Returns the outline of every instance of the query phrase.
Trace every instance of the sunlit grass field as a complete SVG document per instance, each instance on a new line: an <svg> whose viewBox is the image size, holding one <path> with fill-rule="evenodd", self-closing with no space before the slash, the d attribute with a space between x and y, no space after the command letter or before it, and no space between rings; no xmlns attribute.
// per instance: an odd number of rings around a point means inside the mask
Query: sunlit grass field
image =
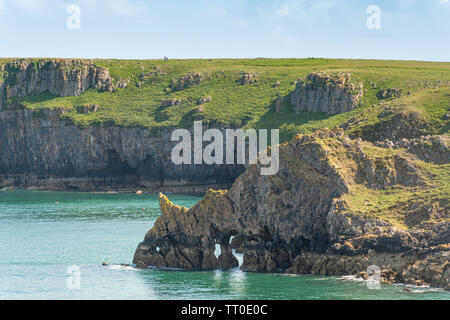
<svg viewBox="0 0 450 320"><path fill-rule="evenodd" d="M214 122L228 126L250 128L280 128L281 139L285 140L300 132L307 133L322 127L332 127L354 117L373 112L369 107L381 103L376 94L381 88L395 88L403 90L405 102L413 108L420 110L433 122L437 124L437 130L442 132L442 124L437 123L448 110L450 98L450 63L406 61L358 60L341 60L317 58L301 59L212 59L190 60L95 60L96 65L108 68L113 79L126 79L130 82L127 87L112 93L102 92L92 89L77 97L58 97L48 93L33 95L16 100L21 104L33 109L63 107L68 111L63 117L82 127L97 125L140 126L150 128L191 126L201 97L211 97L213 101L203 104L201 118L205 122ZM333 73L341 71L352 73L352 81L364 81L364 95L360 107L348 113L332 116L322 113L301 112L296 114L290 106L290 95L295 88L295 80L317 71ZM188 73L201 73L204 79L201 83L179 91L170 88L171 81ZM242 72L255 73L258 80L257 84L239 85L238 81ZM94 113L78 113L76 106L98 104L98 111ZM275 112L275 103L279 95L284 96L284 107L279 113ZM179 98L182 104L164 107L162 101ZM142 75L157 70L156 75L147 76L143 81ZM165 117L160 117L160 112L164 112ZM7 62L4 58L0 62ZM438 94L434 93L437 88Z"/></svg>

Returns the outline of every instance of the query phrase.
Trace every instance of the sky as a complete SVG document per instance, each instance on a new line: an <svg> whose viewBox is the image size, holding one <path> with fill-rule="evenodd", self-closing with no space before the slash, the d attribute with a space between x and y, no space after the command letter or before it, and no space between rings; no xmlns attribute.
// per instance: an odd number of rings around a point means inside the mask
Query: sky
<svg viewBox="0 0 450 320"><path fill-rule="evenodd" d="M225 0L0 0L0 57L114 58L123 59L159 59L165 56L172 58L299 58L310 57L450 61L450 0Z"/></svg>

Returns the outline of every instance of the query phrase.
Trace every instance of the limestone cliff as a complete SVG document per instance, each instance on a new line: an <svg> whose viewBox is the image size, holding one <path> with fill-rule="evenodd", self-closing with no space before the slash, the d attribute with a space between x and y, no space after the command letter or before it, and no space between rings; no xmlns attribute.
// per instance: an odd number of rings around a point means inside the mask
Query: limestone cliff
<svg viewBox="0 0 450 320"><path fill-rule="evenodd" d="M304 79L299 79L292 95L291 102L295 111L299 111L324 112L330 114L338 114L350 111L357 107L363 94L363 83L356 83L351 81L351 75L346 73L329 74L323 73L311 73Z"/></svg>
<svg viewBox="0 0 450 320"><path fill-rule="evenodd" d="M64 97L69 96L78 96L90 88L94 88L105 91L113 91L113 81L109 74L108 69L95 66L94 63L88 60L75 60L53 59L31 60L22 59L16 60L0 65L0 111L8 98L24 97L30 94L38 94L46 91L56 95Z"/></svg>
<svg viewBox="0 0 450 320"><path fill-rule="evenodd" d="M141 188L150 191L163 190L175 192L204 192L210 187L228 187L243 170L241 165L218 166L212 165L174 166L170 158L172 149L175 144L170 141L171 128L160 129L156 132L144 127L92 126L86 128L78 127L64 120L65 108L44 108L37 110L28 109L14 99L47 92L62 97L77 96L89 89L111 92L127 86L126 80L111 78L108 68L98 67L90 60L50 59L15 59L0 65L0 188L34 188L52 190L73 190L94 191ZM178 90L200 82L204 77L197 73L180 77L175 83ZM98 105L75 106L78 113L89 113L97 111Z"/></svg>
<svg viewBox="0 0 450 320"><path fill-rule="evenodd" d="M250 166L234 183L229 191L209 191L198 204L189 209L173 205L164 195L159 195L162 213L135 252L134 263L138 266L172 267L196 270L236 267L237 263L232 253L233 249L244 254L242 269L250 271L269 272L278 271L327 275L344 275L365 272L369 265L379 265L385 282L429 283L436 286L449 288L450 216L448 201L445 196L432 193L437 188L442 188L422 161L406 151L381 148L359 139L351 140L340 130L329 131L324 130L311 135L299 135L292 141L280 146L280 171L275 176L261 176L257 165ZM216 244L221 246L221 255L217 258L213 255ZM393 198L385 197L387 189L394 194ZM433 169L446 168L433 164Z"/></svg>
<svg viewBox="0 0 450 320"><path fill-rule="evenodd" d="M94 191L141 188L150 191L165 190L171 192L203 192L212 187L221 188L229 186L243 170L243 166L189 165L175 166L171 160L171 152L175 142L170 141L172 130L168 128L153 132L146 128L110 126L80 128L61 118L66 111L61 108L34 110L27 109L7 110L0 111L0 187L12 187L25 188L32 187L50 190L71 190Z"/></svg>

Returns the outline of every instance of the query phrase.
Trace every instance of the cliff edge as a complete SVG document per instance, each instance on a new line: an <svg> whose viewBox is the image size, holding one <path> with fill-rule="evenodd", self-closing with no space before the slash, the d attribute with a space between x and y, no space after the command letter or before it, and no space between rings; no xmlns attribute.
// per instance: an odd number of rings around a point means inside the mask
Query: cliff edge
<svg viewBox="0 0 450 320"><path fill-rule="evenodd" d="M94 88L100 91L107 91L112 92L114 89L113 81L107 68L97 67L92 61L86 60L54 59L43 59L39 60L21 59L0 64L0 111L9 98L21 98L31 94L36 94L47 92L61 97L78 96L89 89Z"/></svg>

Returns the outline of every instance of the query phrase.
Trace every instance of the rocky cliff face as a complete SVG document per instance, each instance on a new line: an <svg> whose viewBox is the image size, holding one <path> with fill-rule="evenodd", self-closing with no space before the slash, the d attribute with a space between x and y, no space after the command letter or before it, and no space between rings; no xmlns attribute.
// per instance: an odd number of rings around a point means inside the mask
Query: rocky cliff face
<svg viewBox="0 0 450 320"><path fill-rule="evenodd" d="M33 93L36 94L48 91L53 94L64 97L69 96L77 96L91 88L95 88L99 90L109 91L113 91L113 81L109 74L108 69L95 66L93 63L87 60L63 60L59 59L43 60L27 60L23 59L10 62L0 66L0 111L8 98L23 97Z"/></svg>
<svg viewBox="0 0 450 320"><path fill-rule="evenodd" d="M243 170L243 166L213 166L209 165L175 166L170 159L172 149L175 143L170 142L171 129L162 129L156 133L144 128L137 128L112 126L80 128L65 121L61 118L66 111L62 108L44 109L35 112L24 108L10 99L47 92L60 96L77 96L92 88L101 91L111 91L127 86L127 79L111 79L108 69L96 66L93 61L83 60L41 59L43 60L19 59L0 65L0 187L38 188L54 190L80 190L87 191L117 189L132 189L141 188L150 191L161 190L183 192L204 192L210 187L225 187L230 185ZM200 74L188 74L174 82L177 90L200 82L204 77ZM84 113L96 112L98 105L77 106L77 112Z"/></svg>
<svg viewBox="0 0 450 320"><path fill-rule="evenodd" d="M363 94L363 83L355 83L351 81L351 74L339 73L333 75L322 73L311 73L304 79L299 79L297 83L296 88L293 93L291 102L295 111L299 111L324 112L330 114L338 114L350 111L357 107Z"/></svg>
<svg viewBox="0 0 450 320"><path fill-rule="evenodd" d="M45 109L38 112L25 109L21 110L0 110L0 186L25 188L32 187L53 190L81 190L86 191L142 188L149 191L164 190L172 192L203 192L213 186L220 188L231 184L243 170L243 166L185 165L175 166L171 160L171 151L175 143L170 141L172 130L167 129L154 133L144 128L124 128L116 126L79 128L61 119L64 109Z"/></svg>
<svg viewBox="0 0 450 320"><path fill-rule="evenodd" d="M292 141L280 146L280 169L278 174L273 176L260 176L258 166L251 166L234 183L229 191L209 191L203 200L189 210L172 204L164 195L159 195L162 213L135 252L134 263L138 266L171 267L198 270L235 267L238 263L233 255L233 249L244 254L243 269L250 271L270 272L279 271L328 275L342 275L364 273L370 264L380 266L384 281L389 282L429 283L436 286L449 288L450 270L449 257L450 227L447 201L435 202L434 207L419 201L395 204L405 215L409 228L399 226L389 218L393 209L360 210L358 203L360 198L371 200L370 194L391 188L432 188L426 181L428 174L410 154L402 152L391 154L379 148L372 154L374 146L370 143L350 139L339 131L322 131L312 135L298 136ZM217 257L213 255L215 246L220 246L221 254Z"/></svg>

